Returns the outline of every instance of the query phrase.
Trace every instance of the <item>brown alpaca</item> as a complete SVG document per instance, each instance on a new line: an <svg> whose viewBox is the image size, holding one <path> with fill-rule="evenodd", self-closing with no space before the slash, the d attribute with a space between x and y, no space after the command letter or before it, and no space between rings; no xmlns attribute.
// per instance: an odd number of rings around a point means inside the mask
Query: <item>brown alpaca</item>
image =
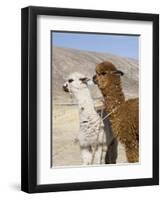
<svg viewBox="0 0 163 200"><path fill-rule="evenodd" d="M117 70L115 66L110 62L102 62L96 66L96 74L93 79L96 84L97 84L103 95L105 103L106 110L109 114L110 112L109 118L111 125L114 137L118 139L118 141L122 143L124 145L128 162L138 162L139 160L139 103L138 98L132 99L125 101L125 98L122 90L120 77L124 73L118 70Z"/></svg>

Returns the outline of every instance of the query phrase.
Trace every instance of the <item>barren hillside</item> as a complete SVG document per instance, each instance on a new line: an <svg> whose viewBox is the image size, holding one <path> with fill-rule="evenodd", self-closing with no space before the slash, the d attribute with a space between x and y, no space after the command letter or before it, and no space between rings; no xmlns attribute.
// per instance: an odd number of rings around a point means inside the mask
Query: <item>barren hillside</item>
<svg viewBox="0 0 163 200"><path fill-rule="evenodd" d="M54 102L59 103L68 103L72 101L69 96L69 94L64 93L62 89L62 86L66 77L67 76L73 72L79 72L83 73L89 77L91 78L95 72L95 68L96 64L100 63L100 62L109 60L110 61L114 63L116 67L124 72L124 76L122 77L123 89L125 93L126 98L129 98L138 96L138 61L133 59L120 57L115 55L95 52L82 51L78 50L62 48L57 47L53 47L52 50L52 82L53 98ZM93 86L93 97L96 98L100 96L101 95L98 90L96 86Z"/></svg>

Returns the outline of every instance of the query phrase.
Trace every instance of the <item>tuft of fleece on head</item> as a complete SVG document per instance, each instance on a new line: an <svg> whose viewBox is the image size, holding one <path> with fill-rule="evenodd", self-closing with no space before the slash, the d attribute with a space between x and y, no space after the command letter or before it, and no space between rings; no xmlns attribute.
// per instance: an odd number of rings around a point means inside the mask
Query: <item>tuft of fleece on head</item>
<svg viewBox="0 0 163 200"><path fill-rule="evenodd" d="M68 79L72 79L77 80L75 79L85 78L85 75L82 74L78 72L75 72L71 74L66 78Z"/></svg>

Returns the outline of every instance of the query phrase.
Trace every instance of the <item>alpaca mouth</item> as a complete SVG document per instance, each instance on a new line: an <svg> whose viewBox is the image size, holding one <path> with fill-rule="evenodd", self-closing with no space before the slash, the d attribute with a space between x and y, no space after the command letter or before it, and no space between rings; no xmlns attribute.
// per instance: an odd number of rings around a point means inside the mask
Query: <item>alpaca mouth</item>
<svg viewBox="0 0 163 200"><path fill-rule="evenodd" d="M63 89L65 92L69 92L67 85L63 85Z"/></svg>

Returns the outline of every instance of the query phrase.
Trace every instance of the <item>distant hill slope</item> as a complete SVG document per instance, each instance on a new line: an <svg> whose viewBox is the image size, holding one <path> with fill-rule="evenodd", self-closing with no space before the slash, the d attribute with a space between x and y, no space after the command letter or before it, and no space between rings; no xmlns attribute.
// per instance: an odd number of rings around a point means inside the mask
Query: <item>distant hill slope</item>
<svg viewBox="0 0 163 200"><path fill-rule="evenodd" d="M124 76L122 78L122 85L124 93L125 93L126 99L136 97L138 96L139 68L138 61L134 59L126 58L118 56L113 55L108 53L100 53L96 52L82 51L73 49L54 47L52 49L52 77L53 103L71 103L72 101L69 94L65 93L62 89L62 86L65 80L66 76L74 72L80 72L86 75L91 78L95 73L95 66L99 63L103 61L111 61L116 67L124 72ZM96 86L92 86L91 90L93 98L100 98L101 94Z"/></svg>

